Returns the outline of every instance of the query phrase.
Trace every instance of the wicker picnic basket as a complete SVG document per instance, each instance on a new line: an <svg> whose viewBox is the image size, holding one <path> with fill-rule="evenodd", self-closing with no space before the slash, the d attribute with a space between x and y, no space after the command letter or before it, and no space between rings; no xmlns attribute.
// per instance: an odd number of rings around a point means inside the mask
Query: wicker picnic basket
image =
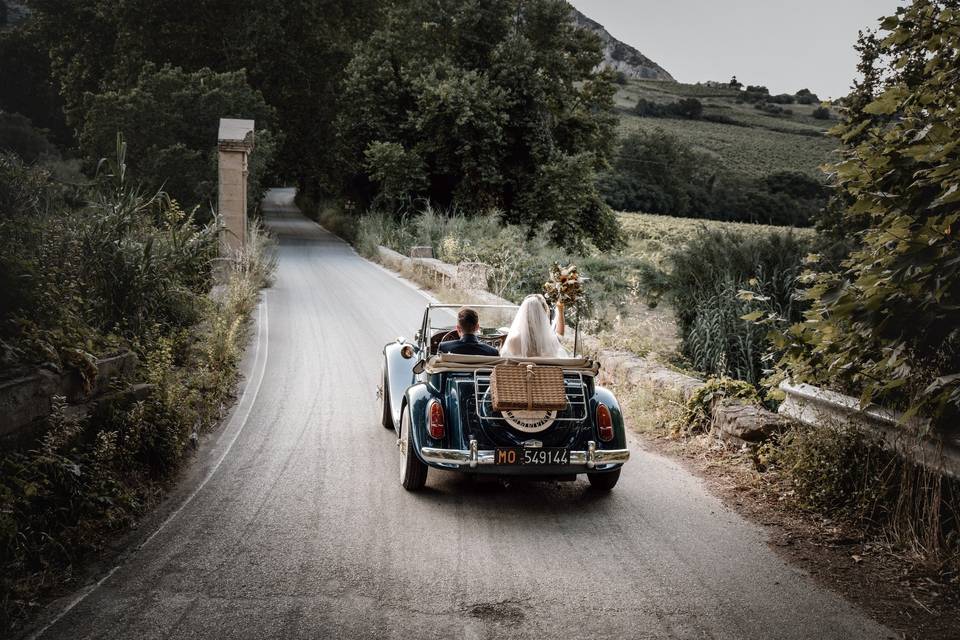
<svg viewBox="0 0 960 640"><path fill-rule="evenodd" d="M495 366L490 379L490 386L492 397L492 407L494 411L517 410L563 410L567 404L562 368L554 366L540 366L529 363L511 364L507 363Z"/></svg>

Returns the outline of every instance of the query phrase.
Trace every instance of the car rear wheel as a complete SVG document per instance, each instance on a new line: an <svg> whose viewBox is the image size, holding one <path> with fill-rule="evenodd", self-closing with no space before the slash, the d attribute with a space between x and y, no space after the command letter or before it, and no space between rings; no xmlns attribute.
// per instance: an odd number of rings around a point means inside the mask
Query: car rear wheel
<svg viewBox="0 0 960 640"><path fill-rule="evenodd" d="M602 473L588 473L587 476L592 488L601 491L609 491L613 489L617 483L621 473L621 468L614 471Z"/></svg>
<svg viewBox="0 0 960 640"><path fill-rule="evenodd" d="M384 428L392 430L394 427L392 416L392 410L390 402L388 380L387 375L386 364L382 365L381 386L379 394L381 409L381 423Z"/></svg>
<svg viewBox="0 0 960 640"><path fill-rule="evenodd" d="M422 488L425 484L427 476L428 468L419 458L413 450L414 443L410 435L411 423L409 407L405 407L401 419L400 437L398 443L401 455L400 470L400 478L402 486L409 491L416 491Z"/></svg>

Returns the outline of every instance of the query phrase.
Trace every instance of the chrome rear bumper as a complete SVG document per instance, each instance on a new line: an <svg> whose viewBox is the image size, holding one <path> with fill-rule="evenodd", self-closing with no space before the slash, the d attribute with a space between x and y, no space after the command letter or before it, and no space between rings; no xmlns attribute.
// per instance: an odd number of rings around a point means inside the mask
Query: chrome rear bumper
<svg viewBox="0 0 960 640"><path fill-rule="evenodd" d="M470 440L470 449L444 449L428 447L421 447L420 452L423 460L430 463L466 466L474 468L480 465L495 465L495 450L478 450L477 440ZM611 450L597 449L595 441L589 441L587 450L573 450L569 452L570 465L583 465L589 470L603 465L624 463L629 460L630 454L628 449L617 449Z"/></svg>

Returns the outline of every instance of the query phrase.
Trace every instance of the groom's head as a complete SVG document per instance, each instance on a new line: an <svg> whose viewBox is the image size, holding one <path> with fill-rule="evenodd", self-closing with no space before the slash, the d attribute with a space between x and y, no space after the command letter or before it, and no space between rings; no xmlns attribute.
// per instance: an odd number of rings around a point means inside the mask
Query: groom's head
<svg viewBox="0 0 960 640"><path fill-rule="evenodd" d="M474 334L479 331L479 317L477 311L468 307L464 307L459 311L458 316L457 330L460 335Z"/></svg>

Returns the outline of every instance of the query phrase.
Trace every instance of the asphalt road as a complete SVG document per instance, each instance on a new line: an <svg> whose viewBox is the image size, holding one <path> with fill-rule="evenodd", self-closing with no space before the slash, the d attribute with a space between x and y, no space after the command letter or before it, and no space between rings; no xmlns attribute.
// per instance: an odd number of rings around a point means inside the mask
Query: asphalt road
<svg viewBox="0 0 960 640"><path fill-rule="evenodd" d="M246 359L243 394L222 429L205 443L172 497L126 541L124 553L100 570L97 582L47 608L32 634L44 638L449 638L881 638L894 636L769 550L763 531L722 506L688 472L632 443L633 455L616 489L607 497L588 490L587 482L521 484L473 483L456 474L431 471L426 491L410 495L400 487L395 437L379 425L375 397L382 345L397 336L413 334L427 299L413 287L356 255L347 245L294 212L282 207L267 218L280 240L278 277L259 308L256 332Z"/></svg>

